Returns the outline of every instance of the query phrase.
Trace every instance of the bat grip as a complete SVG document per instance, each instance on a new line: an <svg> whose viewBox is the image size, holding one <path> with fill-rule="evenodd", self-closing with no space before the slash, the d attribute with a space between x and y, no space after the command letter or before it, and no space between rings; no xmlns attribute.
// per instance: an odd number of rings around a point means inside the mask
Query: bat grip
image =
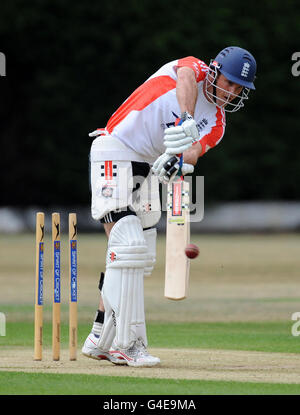
<svg viewBox="0 0 300 415"><path fill-rule="evenodd" d="M183 177L181 169L182 169L183 161L183 153L177 154L178 157L180 157L179 164L179 169L176 175L176 176L180 176L183 181ZM181 125L183 122L182 118L178 123L177 125Z"/></svg>

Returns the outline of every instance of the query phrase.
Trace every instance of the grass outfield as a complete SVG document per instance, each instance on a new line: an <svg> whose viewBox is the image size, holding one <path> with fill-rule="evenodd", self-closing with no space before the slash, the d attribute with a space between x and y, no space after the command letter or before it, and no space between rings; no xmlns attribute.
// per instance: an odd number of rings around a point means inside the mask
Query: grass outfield
<svg viewBox="0 0 300 415"><path fill-rule="evenodd" d="M0 311L6 315L6 337L0 337L0 395L132 395L277 395L300 394L300 337L292 337L292 313L300 311L300 258L299 254L300 234L269 235L192 235L192 242L200 246L200 256L191 262L190 285L188 298L180 303L167 300L163 297L164 279L165 238L159 234L157 250L157 262L152 276L145 279L145 299L149 347L162 358L161 368L135 369L127 367L121 369L106 362L99 362L79 356L81 346L90 330L99 298L98 286L99 272L105 269L106 240L104 235L79 235L78 242L79 246L78 361L68 362L68 287L67 240L63 229L62 242L62 270L61 343L63 358L58 362L53 363L51 353L52 280L51 275L51 250L49 227L46 231L44 286L44 331L43 340L45 352L42 362L33 362L33 343L35 243L33 234L15 235L0 235Z"/></svg>
<svg viewBox="0 0 300 415"><path fill-rule="evenodd" d="M155 379L139 377L86 375L82 374L73 374L9 372L0 370L0 395L7 395L114 395L198 395L285 395L300 394L300 384L269 383L176 379ZM149 340L152 347L162 347L185 348L244 350L271 352L300 353L299 339L291 336L289 332L290 328L285 322L275 323L266 322L248 323L167 323L163 324L153 323L148 325ZM20 352L20 348L33 350L33 324L26 322L12 322L7 325L6 337L0 338L0 344L3 357L6 349L16 348ZM51 347L51 324L47 322L44 326L44 347ZM90 328L90 324L80 324L78 335L79 345L83 342ZM66 349L68 345L68 325L63 324L61 330L61 347Z"/></svg>
<svg viewBox="0 0 300 415"><path fill-rule="evenodd" d="M150 323L147 325L149 343L151 347L174 348L195 348L229 350L245 350L267 352L296 353L300 353L300 342L299 337L295 337L291 335L291 326L290 322L260 322L202 323ZM32 323L26 322L12 322L7 324L6 331L6 337L0 337L0 346L2 350L6 347L20 347L33 348L33 340L34 328ZM52 327L51 323L45 323L43 330L43 345L50 348L52 340ZM91 328L91 324L79 324L78 331L78 345L80 346L84 341ZM61 347L68 347L68 324L61 324Z"/></svg>
<svg viewBox="0 0 300 415"><path fill-rule="evenodd" d="M62 375L58 374L29 373L15 372L0 372L0 395L43 395L145 395L241 395L286 395L298 395L300 392L300 386L293 384L276 384L244 382L231 382L195 380L152 379L146 378L120 377L109 377L105 376L66 374Z"/></svg>

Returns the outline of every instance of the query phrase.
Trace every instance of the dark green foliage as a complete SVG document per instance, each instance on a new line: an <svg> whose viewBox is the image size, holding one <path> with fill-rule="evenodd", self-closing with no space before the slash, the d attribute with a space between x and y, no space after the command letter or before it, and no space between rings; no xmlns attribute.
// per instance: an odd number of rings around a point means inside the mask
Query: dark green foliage
<svg viewBox="0 0 300 415"><path fill-rule="evenodd" d="M0 51L7 55L7 77L0 80L1 94L0 106L1 126L0 138L2 151L0 204L88 204L90 199L88 185L88 156L90 144L88 133L98 127L103 127L110 116L136 87L167 61L192 54L208 62L226 45L238 45L250 50L258 62L257 90L240 113L228 115L226 135L220 145L212 150L198 162L197 173L205 176L205 196L207 202L258 199L299 199L300 166L299 161L299 79L291 75L292 53L299 50L300 26L300 13L296 1L254 1L248 4L235 0L213 3L207 1L181 2L155 0L97 1L84 2L77 0L6 0L1 2L0 27Z"/></svg>

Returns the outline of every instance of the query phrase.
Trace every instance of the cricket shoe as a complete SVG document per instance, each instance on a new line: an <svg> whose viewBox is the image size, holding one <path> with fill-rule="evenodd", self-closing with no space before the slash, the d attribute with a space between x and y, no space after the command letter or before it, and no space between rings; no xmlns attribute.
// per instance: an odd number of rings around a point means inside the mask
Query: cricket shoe
<svg viewBox="0 0 300 415"><path fill-rule="evenodd" d="M98 338L92 333L91 332L85 341L85 342L82 348L82 354L87 357L98 360L107 360L115 364L126 364L122 358L122 360L118 359L112 355L111 355L109 351L104 351L97 347Z"/></svg>
<svg viewBox="0 0 300 415"><path fill-rule="evenodd" d="M138 339L130 348L124 349L118 348L114 344L110 350L111 355L118 359L123 360L124 364L134 367L151 367L156 365L160 363L160 359L149 354L141 339Z"/></svg>
<svg viewBox="0 0 300 415"><path fill-rule="evenodd" d="M151 356L147 350L147 349L144 343L142 338L140 336L137 341L137 346L140 351L141 352L151 360L152 360L153 364L159 364L160 362L160 358L153 356Z"/></svg>

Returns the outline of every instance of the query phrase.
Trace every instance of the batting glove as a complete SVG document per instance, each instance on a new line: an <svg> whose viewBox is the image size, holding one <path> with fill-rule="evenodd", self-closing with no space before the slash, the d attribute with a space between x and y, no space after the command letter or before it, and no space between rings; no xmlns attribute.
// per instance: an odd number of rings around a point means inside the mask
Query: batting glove
<svg viewBox="0 0 300 415"><path fill-rule="evenodd" d="M172 155L180 154L186 150L191 147L192 143L199 139L199 134L196 122L190 114L184 113L181 118L181 120L185 119L184 120L181 125L176 125L178 126L168 128L164 130L164 144L166 148L165 153Z"/></svg>
<svg viewBox="0 0 300 415"><path fill-rule="evenodd" d="M192 174L194 171L194 166L191 164L187 163L183 163L182 167L181 168L182 175L185 176L187 174Z"/></svg>
<svg viewBox="0 0 300 415"><path fill-rule="evenodd" d="M173 181L179 171L180 165L179 166L180 158L176 156L171 156L165 153L157 159L153 165L152 170L154 173L162 183L166 184ZM193 165L187 163L183 163L181 169L181 174L183 175L193 173L194 169Z"/></svg>

